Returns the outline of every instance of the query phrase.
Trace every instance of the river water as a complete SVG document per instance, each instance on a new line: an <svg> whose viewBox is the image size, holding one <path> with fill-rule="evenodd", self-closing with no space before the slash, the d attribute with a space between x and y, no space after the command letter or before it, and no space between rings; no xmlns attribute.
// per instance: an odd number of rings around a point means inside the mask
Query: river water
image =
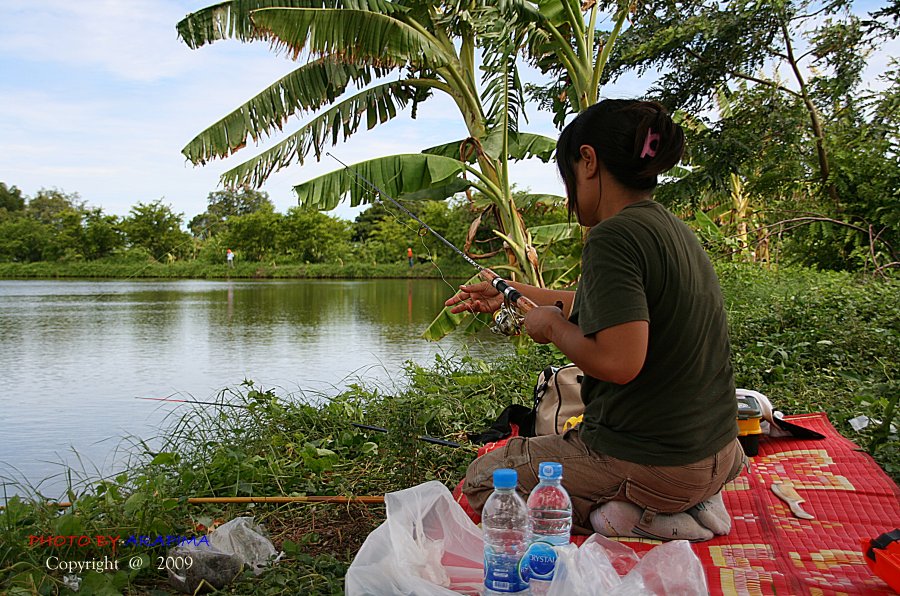
<svg viewBox="0 0 900 596"><path fill-rule="evenodd" d="M123 439L151 441L177 404L136 398L159 398L213 401L222 389L236 389L246 379L287 399L324 399L355 381L389 388L403 383L403 362L410 360L427 366L437 353L451 358L466 352L486 356L511 349L507 340L485 333L473 337L454 333L435 344L419 337L453 290L442 280L165 281L0 280L0 387L4 404L0 411L0 484L7 494L25 494L23 483L54 499L65 491L67 466L72 468L75 479L109 473L121 464Z"/></svg>

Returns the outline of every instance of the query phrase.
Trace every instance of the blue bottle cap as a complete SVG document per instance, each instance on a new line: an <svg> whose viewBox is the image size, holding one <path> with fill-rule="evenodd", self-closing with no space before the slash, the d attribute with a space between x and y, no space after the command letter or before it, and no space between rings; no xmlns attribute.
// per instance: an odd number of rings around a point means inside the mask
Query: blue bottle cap
<svg viewBox="0 0 900 596"><path fill-rule="evenodd" d="M539 466L539 478L542 479L556 480L562 478L562 464L555 462L541 462Z"/></svg>
<svg viewBox="0 0 900 596"><path fill-rule="evenodd" d="M502 489L515 488L517 484L517 474L516 470L512 469L501 468L494 471L493 474L494 489L500 488Z"/></svg>

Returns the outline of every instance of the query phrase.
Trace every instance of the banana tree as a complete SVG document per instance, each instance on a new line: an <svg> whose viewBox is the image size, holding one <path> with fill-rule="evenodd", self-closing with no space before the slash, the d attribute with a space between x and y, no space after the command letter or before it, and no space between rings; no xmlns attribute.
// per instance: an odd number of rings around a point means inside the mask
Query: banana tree
<svg viewBox="0 0 900 596"><path fill-rule="evenodd" d="M469 137L415 154L388 157L348 167L295 187L301 204L329 210L348 195L353 206L370 201L374 193L362 191L356 173L397 198L443 198L471 186L490 198L498 225L495 234L505 242L508 275L538 286L544 285L536 249L517 209L510 188L508 160L535 157L548 161L556 144L552 139L518 131L518 115L525 100L515 61L520 49L545 72L553 72L568 83L563 95L577 112L596 101L600 77L613 42L628 12L619 6L614 29L605 44L597 44L594 31L598 5L586 3L587 25L580 4L571 0L504 0L488 3L465 0L438 2L367 0L232 0L192 13L178 24L179 35L192 49L223 38L268 41L274 49L307 61L200 134L182 150L193 163L202 164L213 158L226 156L282 127L289 115L320 112L293 134L246 162L221 175L227 186L260 186L272 172L313 156L321 160L328 143L335 144L358 131L364 119L368 129L391 119L410 105L414 116L417 105L438 91L452 97L466 126ZM485 72L480 90L475 73L479 67ZM480 50L482 64L476 64L476 50ZM559 55L562 65L552 62Z"/></svg>
<svg viewBox="0 0 900 596"><path fill-rule="evenodd" d="M548 86L531 86L531 94L542 106L553 111L555 124L562 129L565 118L572 113L579 113L598 101L601 81L613 47L633 9L631 0L611 0L601 3L594 0L499 0L509 14L514 15L512 19L515 27L525 35L527 55L530 63L552 79ZM598 31L598 20L605 11L612 16L611 28L608 32Z"/></svg>
<svg viewBox="0 0 900 596"><path fill-rule="evenodd" d="M364 120L368 129L394 118L403 108L415 106L435 92L445 93L454 101L466 126L468 138L414 154L387 157L345 167L295 187L301 204L329 210L348 195L353 206L373 200L373 190L360 185L357 174L399 199L441 199L472 186L493 200L498 226L496 234L505 241L511 276L542 286L536 255L510 192L508 160L534 157L548 161L556 144L552 139L517 131L519 111L524 101L514 58L522 39L497 27L502 23L497 6L466 2L389 2L382 0L333 0L326 2L239 0L222 3L187 16L177 27L181 38L193 48L228 36L245 41L266 40L276 49L307 61L200 134L182 150L195 165L227 155L281 127L289 115L323 110L283 141L221 175L224 184L260 186L272 172L312 156L321 160L328 144L335 144L358 131ZM486 72L480 90L476 75L479 65ZM481 66L475 62L478 46L486 57Z"/></svg>

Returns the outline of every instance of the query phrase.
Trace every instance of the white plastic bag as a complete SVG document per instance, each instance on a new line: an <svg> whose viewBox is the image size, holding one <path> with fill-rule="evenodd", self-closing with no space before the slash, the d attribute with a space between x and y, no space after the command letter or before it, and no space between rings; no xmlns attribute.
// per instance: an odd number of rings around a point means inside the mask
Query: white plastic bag
<svg viewBox="0 0 900 596"><path fill-rule="evenodd" d="M622 582L602 547L597 549L588 539L580 549L572 544L555 548L557 555L557 564L552 582L546 596L592 596L596 594L606 594L610 592Z"/></svg>
<svg viewBox="0 0 900 596"><path fill-rule="evenodd" d="M441 483L433 481L386 495L387 520L369 535L348 570L345 580L345 595L350 596L412 595L419 596L453 596L459 594L479 594L483 585L483 540L481 530L470 520ZM548 596L665 596L707 594L708 590L703 567L687 541L674 541L657 546L641 558L626 545L594 533L578 549L573 545L558 547L558 564Z"/></svg>
<svg viewBox="0 0 900 596"><path fill-rule="evenodd" d="M701 563L687 541L673 541L657 546L640 558L627 546L594 533L578 549L571 545L558 548L558 564L547 596L665 596L707 594L708 590L705 573Z"/></svg>
<svg viewBox="0 0 900 596"><path fill-rule="evenodd" d="M345 580L345 595L350 596L412 595L421 596L451 596L457 594L478 594L483 584L483 540L481 531L468 517L453 499L449 490L438 481L430 481L411 488L386 495L387 520L368 536L348 570Z"/></svg>
<svg viewBox="0 0 900 596"><path fill-rule="evenodd" d="M610 594L617 596L651 594L655 596L673 596L703 594L709 593L705 572L701 562L692 549L689 542L684 540L678 540L665 543L652 549L642 557L639 564L623 578L622 585Z"/></svg>

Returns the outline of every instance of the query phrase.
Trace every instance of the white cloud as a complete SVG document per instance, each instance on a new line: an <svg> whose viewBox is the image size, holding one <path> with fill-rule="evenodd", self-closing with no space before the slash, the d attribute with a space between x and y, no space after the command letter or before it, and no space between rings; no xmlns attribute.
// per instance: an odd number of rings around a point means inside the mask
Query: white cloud
<svg viewBox="0 0 900 596"><path fill-rule="evenodd" d="M201 58L190 59L190 49L176 41L175 23L186 14L184 2L152 0L93 0L82 2L66 0L5 0L6 26L0 26L0 51L32 60L52 61L78 68L97 67L123 80L148 82L174 77L185 72ZM192 2L200 7L205 4Z"/></svg>
<svg viewBox="0 0 900 596"><path fill-rule="evenodd" d="M192 137L298 65L272 53L266 44L223 41L192 51L176 38L175 24L188 13L210 5L208 0L3 0L3 17L0 24L0 181L17 186L30 196L43 187L79 193L84 200L111 213L124 214L136 203L164 198L189 218L205 209L207 194L217 188L221 173L278 142L284 133L263 141L259 148L251 145L229 158L193 168L179 152ZM411 120L408 112L371 131L360 131L349 141L330 150L343 161L352 163L391 153L413 152L466 135L455 105L445 96L438 94L420 106L418 120ZM274 173L264 187L280 211L296 204L291 186L340 167L334 160L327 158ZM516 186L546 193L563 194L554 165L530 160L511 166ZM630 75L602 90L604 96L629 97L643 93L648 83ZM529 123L522 123L522 130L557 137L551 116L528 105ZM876 73L884 69L883 58L874 57L869 67ZM300 121L292 117L284 130L295 131ZM342 206L335 213L352 217L354 211Z"/></svg>

